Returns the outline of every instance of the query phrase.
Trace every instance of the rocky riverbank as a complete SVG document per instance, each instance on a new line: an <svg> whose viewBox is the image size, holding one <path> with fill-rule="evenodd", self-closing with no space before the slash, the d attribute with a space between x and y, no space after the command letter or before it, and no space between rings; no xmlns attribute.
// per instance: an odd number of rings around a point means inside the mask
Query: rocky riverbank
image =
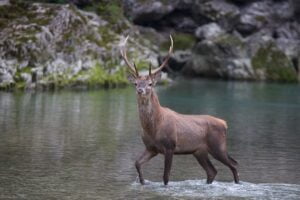
<svg viewBox="0 0 300 200"><path fill-rule="evenodd" d="M175 51L169 63L168 72L177 75L210 77L226 79L247 80L266 80L288 82L299 82L300 72L300 4L295 0L284 1L278 0L245 1L239 0L133 0L114 1L66 0L62 4L34 3L30 1L9 0L0 0L0 89L7 89L17 88L22 89L33 88L88 87L114 87L127 84L124 62L120 59L119 48L120 42L125 35L130 35L128 51L130 58L136 62L139 68L147 68L150 61L154 67L160 62L169 46L168 36L171 32L174 38Z"/></svg>
<svg viewBox="0 0 300 200"><path fill-rule="evenodd" d="M177 0L173 1L169 0L124 0L126 14L135 24L152 28L159 32L176 32L185 33L190 37L194 37L195 41L192 47L179 52L175 52L171 67L185 75L192 76L197 76L214 77L226 79L251 80L265 80L289 82L298 82L300 75L300 3L296 0L253 0L249 1L243 0ZM177 45L175 41L175 49L178 49Z"/></svg>
<svg viewBox="0 0 300 200"><path fill-rule="evenodd" d="M128 52L131 59L135 61L140 68L148 66L148 63L142 61L147 59L151 61L153 65L157 65L157 56L158 47L152 44L146 39L140 35L139 31L126 20L121 13L113 18L100 16L92 12L88 12L77 9L74 5L70 4L58 5L60 4L52 4L30 3L17 1L0 6L0 88L5 89L20 88L18 89L35 88L51 89L63 87L112 87L121 86L127 84L126 75L126 69L123 62L120 58L119 49L120 41L124 39L124 35L130 34L131 36L129 43ZM115 20L114 24L108 20Z"/></svg>

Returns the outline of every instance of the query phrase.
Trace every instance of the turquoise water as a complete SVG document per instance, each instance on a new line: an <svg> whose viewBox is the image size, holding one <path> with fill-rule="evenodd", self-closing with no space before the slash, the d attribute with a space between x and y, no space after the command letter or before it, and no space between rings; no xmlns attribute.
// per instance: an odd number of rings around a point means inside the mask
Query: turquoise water
<svg viewBox="0 0 300 200"><path fill-rule="evenodd" d="M175 156L168 188L162 184L163 157L159 156L150 161L144 168L144 174L149 185L141 186L135 182L137 176L133 163L144 148L139 135L141 131L136 105L134 88L94 91L70 91L33 93L0 93L0 199L150 199L222 199L300 199L300 85L213 81L209 80L177 80L173 85L166 87L158 87L157 91L162 105L167 106L181 113L194 114L209 114L225 119L229 124L228 147L230 154L240 163L239 172L242 183L238 185L233 184L231 172L219 162L211 159L219 172L213 185L205 185L206 175L193 156L187 155Z"/></svg>

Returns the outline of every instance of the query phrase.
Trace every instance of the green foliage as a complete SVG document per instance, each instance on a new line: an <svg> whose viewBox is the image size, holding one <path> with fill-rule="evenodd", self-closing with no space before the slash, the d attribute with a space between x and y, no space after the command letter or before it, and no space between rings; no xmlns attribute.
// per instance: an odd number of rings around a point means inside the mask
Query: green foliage
<svg viewBox="0 0 300 200"><path fill-rule="evenodd" d="M252 64L255 70L264 70L267 79L270 80L278 81L293 82L297 82L297 75L295 70L293 67L291 62L285 54L281 51L272 43L268 43L265 47L261 47L256 53L254 57L252 59Z"/></svg>
<svg viewBox="0 0 300 200"><path fill-rule="evenodd" d="M108 26L103 26L98 29L100 30L98 30L101 36L101 40L96 42L94 42L100 46L107 48L108 47L107 45L111 42L115 40L116 36L110 29Z"/></svg>
<svg viewBox="0 0 300 200"><path fill-rule="evenodd" d="M92 3L90 4L86 4L82 9L89 11L95 12L104 19L108 21L111 24L115 24L119 22L124 16L123 12L122 5L121 1L117 0L100 0L96 1L92 1Z"/></svg>
<svg viewBox="0 0 300 200"><path fill-rule="evenodd" d="M0 6L0 28L4 28L10 21L15 19L21 16L26 16L27 13L26 10L28 7L29 6L25 3L20 3L19 1L13 2L15 1L11 1L11 5L6 5Z"/></svg>
<svg viewBox="0 0 300 200"><path fill-rule="evenodd" d="M177 33L172 35L174 42L174 49L179 50L179 49L182 50L188 49L190 48L195 44L196 40L194 36L190 34L181 33ZM161 49L167 51L169 49L170 45L170 41L168 39L167 41L161 44Z"/></svg>
<svg viewBox="0 0 300 200"><path fill-rule="evenodd" d="M114 0L106 1L103 0L96 4L96 10L97 14L101 16L105 19L111 23L117 23L119 20L123 18L123 10L121 6L121 2L117 0Z"/></svg>
<svg viewBox="0 0 300 200"><path fill-rule="evenodd" d="M138 70L148 70L149 69L149 65L150 63L148 61L144 60L137 60L135 63L137 67Z"/></svg>
<svg viewBox="0 0 300 200"><path fill-rule="evenodd" d="M216 42L221 45L226 46L242 46L244 45L242 41L237 37L233 35L229 34L225 34L227 35L221 35L221 36L216 38Z"/></svg>
<svg viewBox="0 0 300 200"><path fill-rule="evenodd" d="M99 64L97 64L89 70L81 73L79 76L83 76L87 77L86 81L86 85L87 83L89 87L106 87L110 88L124 85L128 84L128 82L126 78L126 75L125 68L121 68L116 71L112 72L114 73L109 73L108 71L104 69L104 67Z"/></svg>
<svg viewBox="0 0 300 200"><path fill-rule="evenodd" d="M22 20L18 23L26 24L30 24L45 25L49 23L51 19L51 18L55 13L55 8L48 8L48 9L44 15L44 17L38 17L37 13L35 12L36 8L36 6L29 3L25 1L17 0L11 0L11 5L6 5L0 6L0 28L5 28L11 22L18 19ZM41 27L36 26L34 30L33 28L26 30L27 35L28 34L33 34L40 30L38 29Z"/></svg>
<svg viewBox="0 0 300 200"><path fill-rule="evenodd" d="M118 70L111 72L107 69L111 68L108 66L103 66L98 63L95 66L88 70L83 70L79 72L79 73L75 75L71 75L69 71L62 74L52 74L44 78L43 81L47 83L47 87L51 87L53 89L71 87L75 87L84 85L90 88L97 88L101 87L108 88L112 88L127 85L128 83L126 77L126 73L125 68L121 68L116 67ZM22 82L19 83L22 84Z"/></svg>

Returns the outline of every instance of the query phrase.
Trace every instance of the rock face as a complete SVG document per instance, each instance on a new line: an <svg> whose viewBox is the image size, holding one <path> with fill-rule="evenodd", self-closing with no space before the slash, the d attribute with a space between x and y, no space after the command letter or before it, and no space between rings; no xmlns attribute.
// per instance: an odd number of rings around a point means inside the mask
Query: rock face
<svg viewBox="0 0 300 200"><path fill-rule="evenodd" d="M294 82L299 81L300 75L300 65L299 61L300 53L300 7L299 1L295 0L284 1L280 0L201 0L197 1L189 0L177 0L173 1L169 0L123 0L124 4L129 6L124 6L126 15L139 25L153 27L159 32L173 32L173 36L181 32L187 33L195 36L196 40L191 49L191 54L185 57L186 60L182 68L182 63L178 65L174 62L175 69L182 69L183 74L191 76L202 76L217 77L226 79L259 80L266 80ZM144 19L142 16L143 12L157 17ZM158 1L161 8L152 10L148 8L157 4ZM175 51L173 59L178 61L178 56Z"/></svg>
<svg viewBox="0 0 300 200"><path fill-rule="evenodd" d="M138 31L131 31L131 24L124 19L115 28L105 20L95 14L81 11L71 5L39 4L15 3L17 4L7 4L0 7L0 88L18 87L23 88L28 88L71 85L80 84L93 85L91 84L101 85L118 84L126 83L125 72L125 67L120 66L119 42L124 39L119 30L130 33L132 37L129 42L129 54L136 58L142 59L146 57L151 59L153 64L157 64L157 55L152 49L158 48L152 45L149 49L143 43L148 41L140 37ZM133 38L139 40L140 44L132 46Z"/></svg>
<svg viewBox="0 0 300 200"><path fill-rule="evenodd" d="M296 0L198 0L122 0L122 7L119 1L67 0L63 1L73 3L81 8L92 5L99 11L97 15L91 12L85 12L70 4L54 4L26 3L16 0L5 0L0 2L0 89L13 87L22 88L44 88L71 85L90 85L113 86L127 83L124 63L120 58L119 49L120 41L124 39L124 35L130 35L128 50L129 57L141 68L148 68L148 61L155 67L163 58L164 53L168 50L170 43L168 36L171 32L174 39L174 51L166 71L189 76L197 76L214 77L226 79L253 80L265 80L295 82L300 79L300 2ZM107 7L103 7L102 2L106 2ZM123 10L128 19L124 18ZM139 25L134 26L129 21ZM114 17L109 20L108 16Z"/></svg>

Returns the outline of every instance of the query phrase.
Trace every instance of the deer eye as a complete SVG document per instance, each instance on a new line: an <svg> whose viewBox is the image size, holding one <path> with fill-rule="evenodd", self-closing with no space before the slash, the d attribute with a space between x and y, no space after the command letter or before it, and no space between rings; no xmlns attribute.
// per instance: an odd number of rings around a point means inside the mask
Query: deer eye
<svg viewBox="0 0 300 200"><path fill-rule="evenodd" d="M149 83L149 86L152 86L152 83Z"/></svg>
<svg viewBox="0 0 300 200"><path fill-rule="evenodd" d="M135 86L137 86L137 83L134 83Z"/></svg>

